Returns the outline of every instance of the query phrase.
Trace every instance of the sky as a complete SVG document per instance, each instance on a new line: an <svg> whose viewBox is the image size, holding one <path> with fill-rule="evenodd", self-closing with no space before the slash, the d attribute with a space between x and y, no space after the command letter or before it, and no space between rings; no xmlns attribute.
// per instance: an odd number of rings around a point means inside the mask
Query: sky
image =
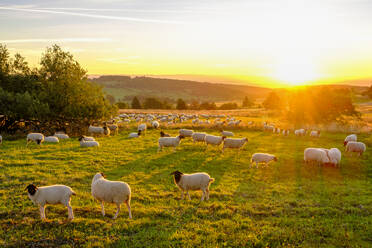
<svg viewBox="0 0 372 248"><path fill-rule="evenodd" d="M89 74L162 75L173 77L188 78L219 82L236 82L275 87L334 82L372 78L372 1L368 0L189 0L182 1L168 0L66 0L62 1L38 0L0 0L0 43L5 44L11 53L21 53L32 66L37 66L46 47L58 44L65 50L70 51L83 67L87 69Z"/></svg>

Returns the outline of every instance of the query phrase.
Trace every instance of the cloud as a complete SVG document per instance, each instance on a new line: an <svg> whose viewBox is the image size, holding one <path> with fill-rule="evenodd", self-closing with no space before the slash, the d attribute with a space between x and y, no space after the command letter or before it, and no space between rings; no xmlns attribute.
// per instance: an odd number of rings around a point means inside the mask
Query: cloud
<svg viewBox="0 0 372 248"><path fill-rule="evenodd" d="M56 14L75 16L79 16L84 17L100 19L114 20L129 21L135 22L156 23L177 24L181 24L183 23L178 21L164 20L153 19L139 18L126 17L118 16L101 15L93 14L89 14L74 12L59 11L43 9L39 9L23 8L5 7L1 6L0 10L5 10L20 11L37 13Z"/></svg>
<svg viewBox="0 0 372 248"><path fill-rule="evenodd" d="M109 38L58 38L56 39L20 39L4 40L0 40L0 43L12 44L17 43L48 43L59 42L63 43L68 42L74 43L84 42L93 43L98 42L96 43L103 42L110 42L113 40Z"/></svg>

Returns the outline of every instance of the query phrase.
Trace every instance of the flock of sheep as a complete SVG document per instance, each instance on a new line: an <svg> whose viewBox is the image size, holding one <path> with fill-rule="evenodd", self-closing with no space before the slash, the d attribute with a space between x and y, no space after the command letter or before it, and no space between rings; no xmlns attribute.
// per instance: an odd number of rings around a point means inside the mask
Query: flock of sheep
<svg viewBox="0 0 372 248"><path fill-rule="evenodd" d="M189 129L179 129L179 136L173 137L161 131L158 141L158 153L164 147L178 147L182 139L189 137L195 142L202 142L207 145L219 146L223 143L222 152L227 148L232 148L240 150L248 140L247 138L230 138L234 136L234 132L221 130L221 136L212 135L202 132L195 132ZM108 181L102 173L97 173L93 178L91 186L91 192L93 197L101 203L102 215L105 216L104 203L115 203L117 207L117 211L113 218L116 219L119 213L122 203L126 204L129 214L129 218L132 218L130 205L131 193L130 187L127 183L118 181ZM40 187L31 184L26 187L29 197L33 203L39 206L41 219L45 219L45 208L46 204L61 204L67 207L68 211L68 218L72 220L74 217L72 208L70 204L71 196L76 194L70 187L63 185L56 185ZM175 123L177 120L181 122L192 118L192 123L199 123L203 121L193 115L146 115L124 114L114 118L110 125L98 126L89 126L88 133L98 135L108 135L112 132L117 134L121 123L127 123L133 121L142 122L144 119L150 122L153 128L160 128L160 122ZM175 171L170 175L173 175L175 183L183 193L181 197L183 200L185 191L190 200L189 190L201 190L202 194L201 201L209 199L209 185L215 180L206 173L185 174L179 171ZM328 164L337 165L341 162L341 151L336 148L327 149L325 148L306 148L304 151L304 159L305 163L314 162L320 165ZM52 136L45 137L40 133L31 133L27 135L27 145L32 141L40 145L43 142L59 142L59 139L69 139L68 135L62 132L57 132ZM357 141L357 136L353 134L346 137L344 141L345 151L356 153L360 156L366 149L366 144ZM255 163L257 168L259 163L263 163L266 165L272 161L278 161L275 155L264 153L253 153L251 160L251 166ZM98 147L99 143L91 136L83 136L78 139L82 147ZM228 118L223 121L220 119L226 116L214 116L214 123L220 127L227 123L230 125L239 125L240 121L235 120L235 118ZM290 130L286 129L281 129L264 122L262 130L285 135L289 135ZM129 133L128 138L137 138L146 133L147 127L146 122L138 124L137 132ZM292 132L297 136L305 136L308 132L311 137L320 137L320 131L311 131L309 132L305 129L299 129ZM210 116L205 115L206 121L209 121ZM0 135L0 143L2 143L2 138Z"/></svg>

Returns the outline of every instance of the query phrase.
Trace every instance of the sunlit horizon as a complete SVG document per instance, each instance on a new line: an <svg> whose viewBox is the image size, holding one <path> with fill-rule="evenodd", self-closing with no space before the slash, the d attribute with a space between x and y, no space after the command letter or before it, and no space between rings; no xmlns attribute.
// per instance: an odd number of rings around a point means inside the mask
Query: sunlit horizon
<svg viewBox="0 0 372 248"><path fill-rule="evenodd" d="M31 5L27 0L5 1L0 4L0 43L7 46L11 54L18 53L24 56L31 66L37 66L42 54L47 47L58 44L65 50L70 51L90 75L143 75L168 76L183 79L197 79L203 81L237 83L269 87L289 87L302 85L329 84L355 80L367 80L372 77L372 15L372 3L367 1L353 0L294 1L290 0L214 1L210 0L202 1L177 2L166 0L156 2L150 1L85 0L77 2L69 0L62 3L44 0L33 1Z"/></svg>

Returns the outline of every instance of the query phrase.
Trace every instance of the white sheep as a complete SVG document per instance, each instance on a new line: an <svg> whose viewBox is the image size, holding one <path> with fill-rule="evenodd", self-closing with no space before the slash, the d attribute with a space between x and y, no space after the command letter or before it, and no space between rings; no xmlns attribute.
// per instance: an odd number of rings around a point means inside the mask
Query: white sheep
<svg viewBox="0 0 372 248"><path fill-rule="evenodd" d="M109 124L108 127L111 133L112 131L114 134L114 135L118 134L119 130L119 126L116 124Z"/></svg>
<svg viewBox="0 0 372 248"><path fill-rule="evenodd" d="M141 131L141 133L145 135L147 128L147 127L146 123L141 123L143 124L138 125L137 131Z"/></svg>
<svg viewBox="0 0 372 248"><path fill-rule="evenodd" d="M356 142L357 140L357 135L355 134L350 134L352 135L348 135L345 139L344 142L344 146L346 146L349 141L353 141Z"/></svg>
<svg viewBox="0 0 372 248"><path fill-rule="evenodd" d="M115 203L117 207L117 211L112 219L116 219L119 213L121 206L123 202L127 205L130 220L132 218L131 211L130 203L131 197L131 191L130 187L127 183L120 181L112 181L105 179L104 174L102 173L97 173L93 178L91 186L91 192L93 197L101 203L101 207L102 215L105 216L104 202L111 203Z"/></svg>
<svg viewBox="0 0 372 248"><path fill-rule="evenodd" d="M63 185L54 185L50 186L38 187L30 183L26 188L28 192L28 196L34 204L39 206L40 214L42 220L46 219L45 214L45 208L46 204L62 204L68 208L68 217L71 221L74 217L72 208L70 204L71 196L76 194L70 187Z"/></svg>
<svg viewBox="0 0 372 248"><path fill-rule="evenodd" d="M313 137L320 137L320 131L318 130L314 131L316 130L314 130L310 132L310 136Z"/></svg>
<svg viewBox="0 0 372 248"><path fill-rule="evenodd" d="M86 136L82 135L81 137L85 140L83 141L95 141L95 138L91 136Z"/></svg>
<svg viewBox="0 0 372 248"><path fill-rule="evenodd" d="M152 123L152 127L156 129L160 127L160 123L157 121L153 121Z"/></svg>
<svg viewBox="0 0 372 248"><path fill-rule="evenodd" d="M141 130L137 131L139 132L133 132L128 135L129 138L136 138L140 137L141 133Z"/></svg>
<svg viewBox="0 0 372 248"><path fill-rule="evenodd" d="M288 136L290 132L288 129L284 129L282 132L283 136Z"/></svg>
<svg viewBox="0 0 372 248"><path fill-rule="evenodd" d="M53 136L57 137L59 139L69 139L69 136L67 134L60 132L55 132L55 134Z"/></svg>
<svg viewBox="0 0 372 248"><path fill-rule="evenodd" d="M304 151L304 159L305 163L311 162L315 162L319 165L321 164L325 164L330 163L330 158L328 157L328 153L327 149L319 148L306 148Z"/></svg>
<svg viewBox="0 0 372 248"><path fill-rule="evenodd" d="M59 143L59 138L55 136L48 136L44 138L44 142L55 143Z"/></svg>
<svg viewBox="0 0 372 248"><path fill-rule="evenodd" d="M187 129L180 129L179 132L179 134L184 136L185 137L192 137L192 136L194 132L193 130Z"/></svg>
<svg viewBox="0 0 372 248"><path fill-rule="evenodd" d="M243 147L246 142L248 142L248 138L226 138L225 140L224 138L222 153L223 153L225 148L232 148L239 149L239 152L242 147Z"/></svg>
<svg viewBox="0 0 372 248"><path fill-rule="evenodd" d="M86 141L84 137L82 136L78 139L80 143L81 148L82 147L99 147L99 142L97 141Z"/></svg>
<svg viewBox="0 0 372 248"><path fill-rule="evenodd" d="M339 165L339 164L341 160L341 151L337 148L332 148L328 150L328 156L330 160L330 163L334 165L335 166Z"/></svg>
<svg viewBox="0 0 372 248"><path fill-rule="evenodd" d="M295 130L294 133L296 136L305 136L306 132L306 130L304 129L297 129L299 130Z"/></svg>
<svg viewBox="0 0 372 248"><path fill-rule="evenodd" d="M360 157L366 150L366 146L365 144L361 142L349 141L346 146L345 151L349 153L352 152L357 153Z"/></svg>
<svg viewBox="0 0 372 248"><path fill-rule="evenodd" d="M190 201L191 199L188 191L191 190L201 190L202 194L201 201L205 200L203 199L209 200L209 187L210 183L214 182L214 178L211 178L207 173L203 173L183 174L182 172L176 171L170 174L174 176L174 180L176 184L182 192L181 199L185 198L184 197L184 192L185 190L187 194Z"/></svg>
<svg viewBox="0 0 372 248"><path fill-rule="evenodd" d="M275 155L264 153L255 153L252 155L251 162L251 167L254 162L256 163L256 168L258 168L258 163L265 163L266 167L267 166L269 162L273 161L277 161L277 157Z"/></svg>
<svg viewBox="0 0 372 248"><path fill-rule="evenodd" d="M206 145L208 146L209 144L217 146L219 146L223 141L226 137L227 136L219 136L209 135L207 134L205 138Z"/></svg>
<svg viewBox="0 0 372 248"><path fill-rule="evenodd" d="M234 133L230 131L223 131L222 129L221 134L223 136L227 136L225 137L230 136L234 136Z"/></svg>
<svg viewBox="0 0 372 248"><path fill-rule="evenodd" d="M94 126L89 126L88 131L88 133L95 134L107 135L108 136L110 135L110 131L108 127L106 126L102 127Z"/></svg>
<svg viewBox="0 0 372 248"><path fill-rule="evenodd" d="M175 151L177 146L179 145L181 141L184 137L183 135L180 135L176 137L160 137L158 141L158 152L162 150L163 147L173 147L174 152Z"/></svg>
<svg viewBox="0 0 372 248"><path fill-rule="evenodd" d="M38 144L41 145L41 144L44 140L44 135L40 133L29 133L27 136L27 141L26 146L28 146L29 142L32 142L33 141Z"/></svg>
<svg viewBox="0 0 372 248"><path fill-rule="evenodd" d="M196 132L194 132L192 136L193 141L194 143L197 142L205 142L206 133Z"/></svg>

